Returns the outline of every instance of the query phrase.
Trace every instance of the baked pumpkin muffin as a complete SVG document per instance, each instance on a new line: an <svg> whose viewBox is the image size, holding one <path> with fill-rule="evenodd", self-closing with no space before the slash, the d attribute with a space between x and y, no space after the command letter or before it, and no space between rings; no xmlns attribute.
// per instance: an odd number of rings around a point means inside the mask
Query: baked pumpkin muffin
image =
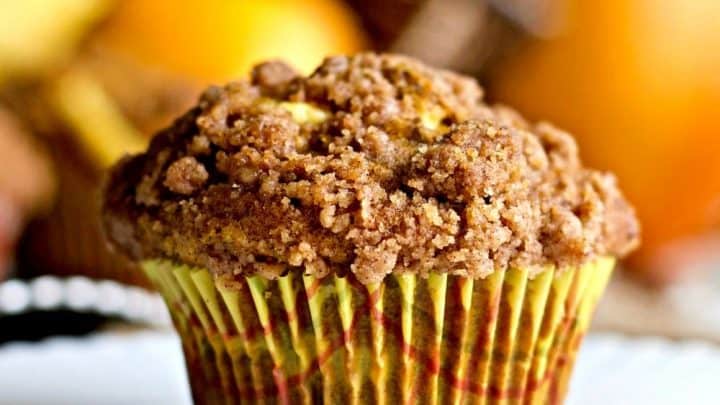
<svg viewBox="0 0 720 405"><path fill-rule="evenodd" d="M402 56L363 54L328 58L307 78L279 61L256 66L249 80L208 89L195 107L154 137L146 152L123 159L112 169L105 191L103 224L113 246L140 264L166 300L183 345L195 403L275 402L292 403L443 403L476 402L561 403L576 351L616 259L637 246L639 230L633 211L620 192L612 175L583 168L572 137L548 124L530 124L508 108L487 105L476 81Z"/></svg>

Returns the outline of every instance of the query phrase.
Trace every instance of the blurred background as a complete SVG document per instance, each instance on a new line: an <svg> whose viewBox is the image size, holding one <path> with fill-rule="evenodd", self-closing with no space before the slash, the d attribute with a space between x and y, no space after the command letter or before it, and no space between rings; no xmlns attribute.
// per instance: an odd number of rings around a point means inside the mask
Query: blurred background
<svg viewBox="0 0 720 405"><path fill-rule="evenodd" d="M0 279L7 280L0 285L0 342L41 339L49 336L168 326L162 304L131 264L107 250L98 224L98 195L104 169L123 154L142 149L151 135L191 105L203 87L245 76L254 62L281 57L308 74L325 55L370 50L398 52L477 77L491 102L512 105L532 120L548 120L576 135L584 162L593 167L616 172L623 190L636 207L643 226L643 247L621 265L597 313L594 331L720 343L720 74L720 3L716 0L349 0L213 0L203 1L177 0L0 0L0 159L4 164L0 177Z"/></svg>

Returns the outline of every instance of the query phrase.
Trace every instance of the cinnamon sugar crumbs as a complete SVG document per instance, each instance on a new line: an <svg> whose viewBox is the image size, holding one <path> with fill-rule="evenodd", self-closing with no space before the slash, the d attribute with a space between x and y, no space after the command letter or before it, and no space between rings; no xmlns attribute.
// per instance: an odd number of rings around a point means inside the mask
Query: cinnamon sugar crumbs
<svg viewBox="0 0 720 405"><path fill-rule="evenodd" d="M547 124L529 124L511 109L484 104L482 91L473 79L425 66L409 58L390 55L361 54L353 57L330 57L309 77L299 77L292 68L274 62L256 67L252 82L239 82L206 91L198 105L168 129L157 135L146 153L124 160L114 168L107 186L104 219L110 240L119 248L137 259L162 257L232 275L258 274L273 279L294 268L320 276L333 272L352 272L363 282L377 282L390 272L444 272L478 278L508 267L539 269L549 265L563 267L580 265L600 255L624 255L637 245L639 230L633 210L621 194L612 175L582 168L573 137Z"/></svg>
<svg viewBox="0 0 720 405"><path fill-rule="evenodd" d="M167 168L164 184L170 191L178 194L187 195L193 194L197 189L201 187L208 178L208 173L203 165L197 161L193 156L187 156L181 158L174 162Z"/></svg>

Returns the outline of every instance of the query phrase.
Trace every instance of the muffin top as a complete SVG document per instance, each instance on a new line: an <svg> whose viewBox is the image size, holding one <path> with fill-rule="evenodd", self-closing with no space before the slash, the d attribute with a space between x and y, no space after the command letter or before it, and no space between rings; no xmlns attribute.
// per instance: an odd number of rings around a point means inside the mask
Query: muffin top
<svg viewBox="0 0 720 405"><path fill-rule="evenodd" d="M393 55L363 54L328 58L307 78L280 61L256 65L250 79L208 89L194 108L154 137L146 153L124 158L112 170L106 187L103 220L111 244L137 260L163 258L233 276L257 274L273 279L295 269L321 277L329 273L353 273L363 283L379 282L390 272L421 274L441 272L476 278L513 266L535 272L550 266L565 268L581 265L599 256L623 256L638 244L639 227L633 210L620 192L612 175L583 168L573 137L546 123L530 124L509 108L485 104L482 90L473 79L426 66L410 58Z"/></svg>

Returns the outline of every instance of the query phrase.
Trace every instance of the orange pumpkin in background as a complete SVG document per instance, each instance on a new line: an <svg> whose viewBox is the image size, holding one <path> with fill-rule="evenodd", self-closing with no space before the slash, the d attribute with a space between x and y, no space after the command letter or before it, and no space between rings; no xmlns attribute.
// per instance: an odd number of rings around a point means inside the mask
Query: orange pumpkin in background
<svg viewBox="0 0 720 405"><path fill-rule="evenodd" d="M630 267L650 277L651 281L669 281L683 270L682 262L670 261L667 252L678 251L672 247L697 235L708 234L720 224L720 3L716 0L642 0L582 1L568 1L566 25L556 38L534 41L528 48L496 66L489 81L491 94L498 100L515 106L533 118L546 118L573 132L578 138L584 158L590 165L615 172L628 196L636 206L643 225L643 247L631 260ZM705 254L718 254L720 246L706 245ZM698 249L682 250L697 253Z"/></svg>
<svg viewBox="0 0 720 405"><path fill-rule="evenodd" d="M111 18L98 35L99 40L111 48L135 58L144 63L204 81L221 81L244 76L256 62L274 58L283 58L305 72L317 65L328 54L356 52L365 46L365 40L351 11L338 0L209 0L205 1L187 0L124 0L119 2Z"/></svg>

